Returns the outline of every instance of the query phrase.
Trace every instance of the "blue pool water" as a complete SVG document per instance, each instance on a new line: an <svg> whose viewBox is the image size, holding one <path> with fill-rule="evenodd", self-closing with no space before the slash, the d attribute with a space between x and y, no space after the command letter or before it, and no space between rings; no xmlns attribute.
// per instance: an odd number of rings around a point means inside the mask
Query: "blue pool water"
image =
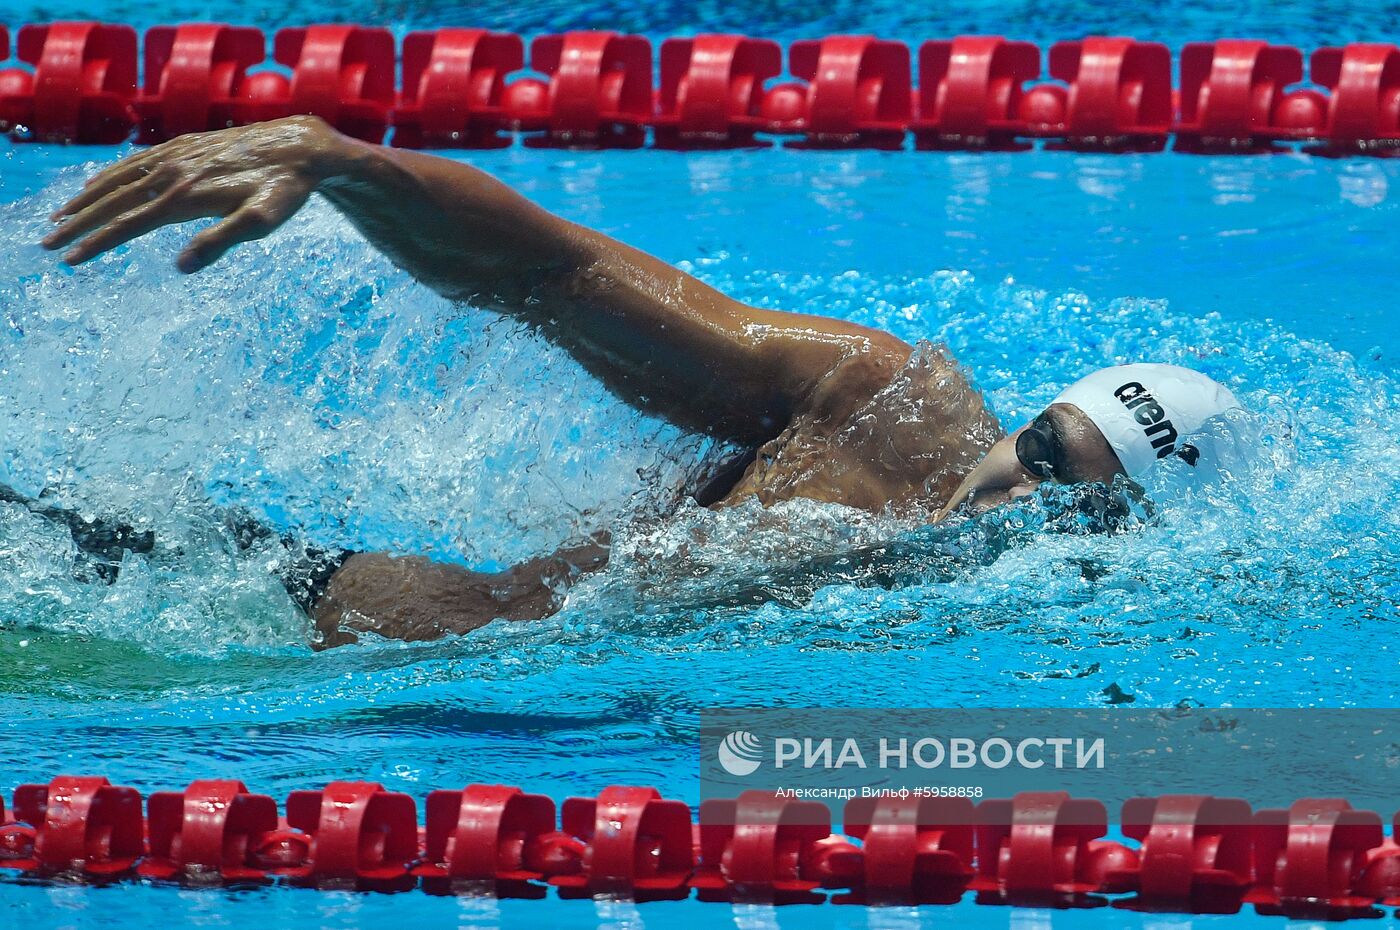
<svg viewBox="0 0 1400 930"><path fill-rule="evenodd" d="M560 797L631 781L692 801L698 796L697 713L707 706L1096 706L1120 690L1141 706L1395 706L1400 587L1397 559L1400 385L1391 318L1400 283L1400 161L1313 158L800 152L459 153L550 208L682 265L736 297L766 306L831 314L951 346L1009 426L1038 411L1064 383L1096 365L1146 357L1198 366L1227 383L1251 406L1264 451L1228 480L1195 493L1157 475L1158 521L1113 539L1044 533L1041 500L984 518L1010 541L998 559L948 557L947 536L811 502L712 513L675 502L707 444L626 408L559 351L491 314L442 301L397 272L322 204L203 276L182 278L171 261L188 230L165 231L73 273L34 246L47 212L114 150L0 146L0 480L96 515L119 515L157 532L158 549L128 562L113 587L74 582L70 546L48 526L0 504L0 784L92 771L148 791L182 786L195 776L236 777L271 795L351 776L414 794L489 779ZM497 567L604 527L620 536L613 566L579 586L556 618L431 644L368 643L317 654L305 647L308 630L257 553L236 555L216 527L235 505L314 540ZM131 885L99 890L0 884L0 904L37 926L249 923L621 926L1090 926L1106 915L997 909L734 909L685 903L500 902L268 890L223 894ZM1238 16L1178 3L1143 10L1011 4L950 6L947 20L903 18L890 6L840 8L829 23L907 38L1002 28L1034 39L1102 29L1120 15L1140 38L1201 38L1234 31ZM921 555L894 590L830 582L759 608L705 608L756 575L872 541L905 540ZM1296 43L1394 35L1397 12L1316 14L1300 5L1244 11L1246 31ZM661 5L658 28L726 25L724 10ZM1263 919L1113 915L1123 926L1231 926ZM364 20L436 25L440 11L415 5L362 11ZM488 6L489 25L554 29L566 19L516 19ZM803 32L801 13L764 7L786 36ZM274 25L286 16L271 10L225 17ZM594 24L611 6L576 13Z"/></svg>

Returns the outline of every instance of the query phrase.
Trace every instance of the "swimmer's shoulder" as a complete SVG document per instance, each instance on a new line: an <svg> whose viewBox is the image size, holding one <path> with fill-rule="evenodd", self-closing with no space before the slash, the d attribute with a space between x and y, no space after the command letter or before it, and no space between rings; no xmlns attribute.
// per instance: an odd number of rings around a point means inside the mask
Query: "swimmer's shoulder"
<svg viewBox="0 0 1400 930"><path fill-rule="evenodd" d="M805 421L809 429L814 426L839 424L889 386L910 361L914 348L891 334L872 329L863 332L861 336L830 370L812 384L806 399L795 408L794 423Z"/></svg>
<svg viewBox="0 0 1400 930"><path fill-rule="evenodd" d="M941 500L1001 434L1000 428L968 376L946 348L925 343L912 347L896 340L878 350L845 359L814 390L810 401L779 436L759 447L740 476L719 499L721 507L756 495L764 505L799 497L877 511L892 505L902 509L925 499Z"/></svg>

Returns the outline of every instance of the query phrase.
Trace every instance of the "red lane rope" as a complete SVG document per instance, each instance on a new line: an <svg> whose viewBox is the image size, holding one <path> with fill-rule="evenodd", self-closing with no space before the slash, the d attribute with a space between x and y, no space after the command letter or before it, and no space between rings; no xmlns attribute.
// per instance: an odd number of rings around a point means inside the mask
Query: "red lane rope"
<svg viewBox="0 0 1400 930"><path fill-rule="evenodd" d="M1111 151L1160 150L1173 140L1180 151L1255 152L1303 142L1327 154L1390 153L1400 147L1400 46L1365 42L1314 50L1306 66L1299 48L1238 39L1187 44L1179 53L1179 82L1174 85L1172 55L1166 46L1117 36L1054 43L1045 57L1036 45L989 35L924 41L914 57L906 44L862 35L793 42L785 52L773 41L733 34L664 39L656 57L647 37L600 31L537 36L527 46L521 36L470 28L410 32L399 47L389 30L352 25L315 25L277 30L268 61L266 36L258 29L210 23L152 27L141 37L129 26L92 22L22 25L14 39L18 65L0 70L0 127L20 140L92 143L157 142L179 135L298 114L316 114L354 137L408 147L486 148L509 145L514 134L535 146L702 148L768 145L772 135L790 147L902 147L910 135L924 149L1022 149L1041 139L1050 146ZM10 33L0 25L0 60L10 55Z"/></svg>
<svg viewBox="0 0 1400 930"><path fill-rule="evenodd" d="M282 806L237 781L197 780L182 792L158 792L148 797L99 777L65 776L16 788L8 817L0 804L0 868L42 878L97 882L138 879L205 885L275 882L318 888L489 894L540 899L552 885L561 896L659 899L765 903L952 904L972 891L978 904L1073 907L1102 906L1190 913L1234 913L1251 904L1259 913L1314 919L1377 916L1376 905L1400 906L1400 848L1377 814L1336 799L1300 799L1287 809L1254 810L1243 800L1191 795L1131 799L1121 808L1121 830L1136 846L1104 840L1109 823L1103 803L1059 793L1024 793L1003 801L891 795L848 799L837 834L827 805L761 791L701 803L697 821L684 802L662 798L654 788L613 786L592 797L550 798L507 786L478 784L428 794L421 824L415 799L370 782L335 782L315 791L293 791Z"/></svg>

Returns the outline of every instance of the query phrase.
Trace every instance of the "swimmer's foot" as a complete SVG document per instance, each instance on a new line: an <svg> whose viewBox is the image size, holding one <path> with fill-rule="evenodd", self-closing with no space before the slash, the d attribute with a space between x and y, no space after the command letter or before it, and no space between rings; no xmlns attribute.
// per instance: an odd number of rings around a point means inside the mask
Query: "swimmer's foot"
<svg viewBox="0 0 1400 930"><path fill-rule="evenodd" d="M141 531L122 521L87 520L78 513L39 498L32 498L0 483L0 504L20 505L31 513L67 529L79 552L74 577L81 582L98 582L110 585L116 581L125 553L150 554L155 548L155 533L148 530ZM274 537L290 554L278 570L279 579L294 602L309 616L326 591L332 577L353 553L348 550L301 545L289 534L280 533L243 511L233 510L225 516L226 527L240 553Z"/></svg>
<svg viewBox="0 0 1400 930"><path fill-rule="evenodd" d="M140 531L121 521L87 520L74 511L65 509L40 499L30 498L4 485L0 485L0 503L19 504L32 513L67 529L79 551L78 581L98 580L106 584L114 583L125 551L147 554L154 549L155 535L150 530ZM89 570L96 578L84 577Z"/></svg>

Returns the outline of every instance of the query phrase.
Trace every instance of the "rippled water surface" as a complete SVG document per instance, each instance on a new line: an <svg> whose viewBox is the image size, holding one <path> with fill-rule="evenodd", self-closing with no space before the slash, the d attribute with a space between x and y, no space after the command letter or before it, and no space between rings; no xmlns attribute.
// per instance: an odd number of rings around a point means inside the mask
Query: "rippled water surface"
<svg viewBox="0 0 1400 930"><path fill-rule="evenodd" d="M1151 479L1158 515L1113 538L1047 532L1058 502L1043 500L938 531L809 503L711 513L676 502L708 445L623 406L558 350L492 314L442 301L397 272L322 204L206 274L185 279L171 265L186 230L166 231L74 272L34 247L46 213L112 150L0 147L0 480L95 516L120 517L157 534L153 553L128 559L114 585L76 580L68 534L0 503L0 752L5 785L81 769L154 791L204 776L237 777L272 795L352 775L412 793L494 779L561 796L629 780L696 797L696 712L710 705L893 706L1140 705L1393 705L1397 698L1397 361L1391 321L1400 284L1399 161L1091 155L757 152L706 154L496 152L469 156L550 208L630 241L757 305L830 314L949 345L1010 427L1040 409L1063 384L1098 365L1148 358L1197 366L1228 384L1252 411L1231 427L1260 435L1260 453L1206 488L1186 488L1168 468ZM269 551L239 552L221 527L234 507L313 542L428 554L475 566L496 567L605 527L620 537L613 566L579 586L557 618L430 644L368 643L317 654L305 646L309 630L269 571ZM265 892L226 896L130 887L102 892L8 887L0 893L42 922L77 923L168 908L194 923L292 918L345 926L413 915L487 925L529 919L531 905ZM635 909L548 904L555 923L807 922L811 911L750 915L669 905ZM884 544L899 554L888 589L858 573L812 570L851 548ZM428 7L366 8L365 19L429 22ZM658 8L665 28L730 14ZM918 914L843 915L847 924L904 926ZM775 598L762 606L722 606L759 585ZM973 916L999 926L1009 912L980 908ZM1307 17L1284 7L1293 42Z"/></svg>

